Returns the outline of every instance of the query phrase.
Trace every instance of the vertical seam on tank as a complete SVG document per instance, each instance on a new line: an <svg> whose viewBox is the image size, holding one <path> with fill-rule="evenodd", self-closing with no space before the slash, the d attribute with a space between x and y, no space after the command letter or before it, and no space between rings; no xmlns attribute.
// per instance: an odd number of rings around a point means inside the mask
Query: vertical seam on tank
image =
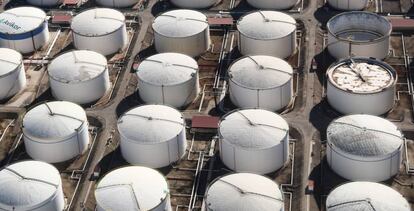
<svg viewBox="0 0 414 211"><path fill-rule="evenodd" d="M167 143L168 155L168 159L170 165L171 162L171 156L169 142L165 142Z"/></svg>
<svg viewBox="0 0 414 211"><path fill-rule="evenodd" d="M30 32L31 36L32 43L34 50L35 52L36 50L36 44L35 43L33 31Z"/></svg>
<svg viewBox="0 0 414 211"><path fill-rule="evenodd" d="M161 85L162 99L162 104L165 104L165 97L164 88L164 84Z"/></svg>

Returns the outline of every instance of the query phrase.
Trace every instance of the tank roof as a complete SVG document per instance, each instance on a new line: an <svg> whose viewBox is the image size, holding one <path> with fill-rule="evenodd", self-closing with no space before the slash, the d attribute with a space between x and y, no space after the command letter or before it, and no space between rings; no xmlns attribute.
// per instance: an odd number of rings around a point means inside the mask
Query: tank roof
<svg viewBox="0 0 414 211"><path fill-rule="evenodd" d="M166 37L175 37L179 38L185 37L189 37L199 33L205 30L209 26L207 21L207 17L202 13L197 11L191 10L180 9L178 10L174 10L163 13L154 19L152 26L155 32Z"/></svg>
<svg viewBox="0 0 414 211"><path fill-rule="evenodd" d="M231 80L237 84L244 87L254 89L268 89L281 86L287 83L292 78L293 70L290 64L283 60L275 57L269 56L248 56L240 59L233 63L229 69L229 75Z"/></svg>
<svg viewBox="0 0 414 211"><path fill-rule="evenodd" d="M62 54L53 60L48 67L49 76L58 81L65 83L77 83L87 81L96 78L107 70L107 59L102 55L98 53L93 51L83 50L77 50Z"/></svg>
<svg viewBox="0 0 414 211"><path fill-rule="evenodd" d="M396 126L388 120L376 116L368 115L348 115L334 120L329 126L327 130L328 142L342 151L350 154L363 157L384 156L391 154L400 148L403 143L403 136Z"/></svg>
<svg viewBox="0 0 414 211"><path fill-rule="evenodd" d="M48 102L38 105L27 112L23 119L23 131L24 135L45 143L55 143L64 140L77 134L77 131L87 120L86 114L83 108L76 104L65 101L54 101L52 102Z"/></svg>
<svg viewBox="0 0 414 211"><path fill-rule="evenodd" d="M22 65L23 59L22 55L18 52L12 49L6 48L0 48L0 78L9 74L13 72L21 65Z"/></svg>
<svg viewBox="0 0 414 211"><path fill-rule="evenodd" d="M93 9L90 9L82 12L75 16L72 20L71 24L71 28L73 32L84 36L101 36L106 35L112 33L116 31L125 25L125 16L120 12L118 10L106 8L97 8Z"/></svg>
<svg viewBox="0 0 414 211"><path fill-rule="evenodd" d="M103 179L99 182L95 191L95 196L98 204L106 210L151 210L159 205L169 194L168 184L163 176L158 172L150 168L137 166L132 166L128 167L125 167L112 171L103 177Z"/></svg>
<svg viewBox="0 0 414 211"><path fill-rule="evenodd" d="M389 211L391 210L406 211L411 211L410 207L406 199L399 193L393 189L382 184L370 182L350 182L352 183L347 183L336 188L329 194L327 199L326 206L328 211L338 211L361 210Z"/></svg>
<svg viewBox="0 0 414 211"><path fill-rule="evenodd" d="M38 28L46 19L46 13L42 10L35 7L17 7L5 11L0 14L0 19L2 20L0 26L0 33L7 34L20 34L28 32Z"/></svg>
<svg viewBox="0 0 414 211"><path fill-rule="evenodd" d="M0 171L0 209L5 210L32 210L40 207L48 201L52 200L61 184L60 174L54 166L40 161L25 161L21 162L15 163L4 168Z"/></svg>
<svg viewBox="0 0 414 211"><path fill-rule="evenodd" d="M121 135L128 140L142 144L155 144L168 141L178 135L183 130L184 122L182 114L175 109L171 107L163 105L144 105L132 109L123 114L118 121L118 129Z"/></svg>
<svg viewBox="0 0 414 211"><path fill-rule="evenodd" d="M223 117L220 123L219 133L223 140L236 147L251 149L263 149L270 148L281 143L288 134L289 127L286 121L282 117L275 113L270 111L259 109L246 109L242 110L237 110Z"/></svg>
<svg viewBox="0 0 414 211"><path fill-rule="evenodd" d="M259 175L247 173L237 173L235 174L231 174L220 178L216 180L209 186L205 196L205 205L207 210L222 211L232 210L267 211L283 210L284 207L283 196L277 184L271 180L265 177Z"/></svg>
<svg viewBox="0 0 414 211"><path fill-rule="evenodd" d="M183 83L190 80L195 77L198 71L198 65L196 61L192 58L186 55L177 53L161 53L149 57L140 63L137 73L138 76L143 82L158 86L167 86L179 84Z"/></svg>
<svg viewBox="0 0 414 211"><path fill-rule="evenodd" d="M285 13L273 11L257 11L246 15L239 19L237 23L237 28L240 33L248 37L253 39L266 40L271 40L281 38L287 36L296 30L296 23L295 19Z"/></svg>
<svg viewBox="0 0 414 211"><path fill-rule="evenodd" d="M366 58L356 58L352 59L345 59L337 63L328 69L327 74L330 82L334 84L338 88L342 90L354 93L362 94L366 94L377 93L382 91L392 86L396 83L396 72L393 68L388 65L384 63L379 61Z"/></svg>

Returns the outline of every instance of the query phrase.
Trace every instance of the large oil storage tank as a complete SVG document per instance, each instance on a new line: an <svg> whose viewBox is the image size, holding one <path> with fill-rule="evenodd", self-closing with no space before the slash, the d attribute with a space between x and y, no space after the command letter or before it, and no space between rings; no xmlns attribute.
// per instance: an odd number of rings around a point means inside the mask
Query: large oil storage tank
<svg viewBox="0 0 414 211"><path fill-rule="evenodd" d="M337 59L346 58L351 56L364 57L370 57L380 59L384 59L389 53L390 47L390 36L392 31L392 27L390 21L379 15L373 13L361 11L355 11L351 12L346 12L335 16L329 20L327 24L328 36L328 49L331 55Z"/></svg>
<svg viewBox="0 0 414 211"><path fill-rule="evenodd" d="M293 85L292 78L293 70L290 64L279 58L268 56L247 56L236 61L229 67L229 88L231 101L237 106L241 108L260 108L274 111L279 110L287 106L291 101L293 94Z"/></svg>
<svg viewBox="0 0 414 211"><path fill-rule="evenodd" d="M293 54L296 50L296 21L290 16L282 12L270 11L260 11L256 12L250 13L240 18L236 25L239 33L238 46L239 50L242 55L264 55L273 56L281 58L286 58Z"/></svg>
<svg viewBox="0 0 414 211"><path fill-rule="evenodd" d="M344 114L367 114L378 115L386 113L393 108L395 102L395 98L397 78L397 73L392 67L385 63L374 59L362 58L355 58L351 59L345 59L331 66L327 71L327 98L330 105L336 110Z"/></svg>
<svg viewBox="0 0 414 211"><path fill-rule="evenodd" d="M26 85L26 78L22 55L18 52L14 50L6 48L0 48L0 100L6 99L14 95L23 89Z"/></svg>
<svg viewBox="0 0 414 211"><path fill-rule="evenodd" d="M280 10L290 9L291 8L295 6L299 1L300 0L247 0L248 4L258 9Z"/></svg>
<svg viewBox="0 0 414 211"><path fill-rule="evenodd" d="M154 36L155 47L158 53L173 52L185 54L194 57L198 56L208 50L210 46L210 38L209 25L207 21L207 17L202 13L197 11L180 9L181 10L174 10L166 12L158 16L154 21L152 25L155 34Z"/></svg>
<svg viewBox="0 0 414 211"><path fill-rule="evenodd" d="M164 104L179 108L184 106L192 102L196 98L200 91L199 84L199 78L198 74L199 68L197 62L192 58L186 55L177 53L163 53L161 54L157 54L146 59L139 64L137 75L138 77L139 93L140 98L147 103L152 104Z"/></svg>
<svg viewBox="0 0 414 211"><path fill-rule="evenodd" d="M22 161L10 165L3 168L0 172L0 210L15 211L60 211L64 210L65 206L64 196L62 188L62 182L58 171L53 165L38 161Z"/></svg>
<svg viewBox="0 0 414 211"><path fill-rule="evenodd" d="M49 39L49 32L47 18L46 14L43 10L33 7L19 7L11 9L5 11L0 14L0 20L2 20L0 26L0 47L10 48L20 52L24 54L32 52L43 47L48 43Z"/></svg>
<svg viewBox="0 0 414 211"><path fill-rule="evenodd" d="M229 168L237 172L244 172L262 174L270 173L279 169L288 161L289 155L289 127L287 122L279 115L270 111L259 109L246 109L233 111L222 118L219 126L220 150L220 156L223 163Z"/></svg>
<svg viewBox="0 0 414 211"><path fill-rule="evenodd" d="M27 2L28 3L35 6L42 7L54 7L59 5L64 2L62 1L64 0L26 0Z"/></svg>
<svg viewBox="0 0 414 211"><path fill-rule="evenodd" d="M71 23L71 27L74 47L80 50L90 50L95 51L104 55L108 55L116 53L124 49L127 45L128 39L125 21L125 16L117 10L105 8L96 8L94 9L90 9L80 13L73 18Z"/></svg>
<svg viewBox="0 0 414 211"><path fill-rule="evenodd" d="M328 0L329 5L335 9L340 10L350 10L348 11L357 10L362 10L368 6L369 0Z"/></svg>
<svg viewBox="0 0 414 211"><path fill-rule="evenodd" d="M95 196L97 204L97 211L122 211L137 210L160 211L171 211L170 196L168 185L163 175L155 170L146 167L134 166L130 166L117 169L108 173L102 179L98 184L95 191Z"/></svg>
<svg viewBox="0 0 414 211"><path fill-rule="evenodd" d="M188 9L202 9L211 7L215 5L220 0L170 0L171 3L178 7Z"/></svg>
<svg viewBox="0 0 414 211"><path fill-rule="evenodd" d="M49 79L52 93L55 98L59 100L63 100L73 102L79 104L84 104L93 102L103 97L110 87L109 74L108 72L107 59L102 55L93 51L81 50L76 50L61 55L54 59L48 67Z"/></svg>
<svg viewBox="0 0 414 211"><path fill-rule="evenodd" d="M52 102L48 102L38 105L27 112L23 119L23 137L26 151L30 157L36 160L40 160L50 163L57 163L69 160L83 153L87 150L89 143L88 123L86 114L82 107L74 103L63 101L54 101Z"/></svg>
<svg viewBox="0 0 414 211"><path fill-rule="evenodd" d="M284 202L283 195L277 184L273 181L263 176L249 173L235 173L237 174L232 174L221 177L212 182L207 189L204 199L202 211L227 211L231 210L260 211L284 211Z"/></svg>
<svg viewBox="0 0 414 211"><path fill-rule="evenodd" d="M140 1L138 0L95 0L98 5L106 7L121 8L130 7L135 5Z"/></svg>
<svg viewBox="0 0 414 211"><path fill-rule="evenodd" d="M402 134L394 124L387 120L376 116L366 115L348 115L335 120L330 124L327 130L327 161L333 171L345 178L352 181L370 181L375 182L387 180L398 173L402 159L402 153L404 141Z"/></svg>
<svg viewBox="0 0 414 211"><path fill-rule="evenodd" d="M399 211L411 211L410 206L407 201L400 193L393 189L385 185L377 183L369 182L351 182L340 186L336 188L328 195L326 203L326 211L339 211L362 210L388 211L392 210Z"/></svg>
<svg viewBox="0 0 414 211"><path fill-rule="evenodd" d="M122 155L127 162L134 165L141 165L153 168L158 168L167 166L183 157L186 151L187 146L185 124L182 114L173 108L163 105L145 105L134 108L121 116L118 122L118 130L120 134L120 147Z"/></svg>

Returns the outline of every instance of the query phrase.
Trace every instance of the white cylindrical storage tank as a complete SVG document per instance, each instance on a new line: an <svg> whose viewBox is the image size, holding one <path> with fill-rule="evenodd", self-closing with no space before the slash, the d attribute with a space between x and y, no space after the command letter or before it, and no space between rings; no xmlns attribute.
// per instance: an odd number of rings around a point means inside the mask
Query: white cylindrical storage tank
<svg viewBox="0 0 414 211"><path fill-rule="evenodd" d="M48 43L49 39L49 32L47 18L46 14L43 10L33 7L19 7L11 9L5 11L0 14L0 20L2 20L0 26L0 47L10 48L20 52L24 54L32 52L43 47Z"/></svg>
<svg viewBox="0 0 414 211"><path fill-rule="evenodd" d="M110 172L101 179L98 184L95 191L95 195L97 206L97 211L124 211L137 210L160 211L171 211L170 195L168 185L163 175L155 170L146 167L134 166L124 167Z"/></svg>
<svg viewBox="0 0 414 211"><path fill-rule="evenodd" d="M129 7L133 6L139 2L139 0L95 0L98 5L105 7L122 8Z"/></svg>
<svg viewBox="0 0 414 211"><path fill-rule="evenodd" d="M3 100L13 96L26 87L26 78L22 55L18 52L14 50L6 48L0 48L0 100Z"/></svg>
<svg viewBox="0 0 414 211"><path fill-rule="evenodd" d="M282 10L289 9L295 6L299 1L300 0L247 0L248 4L258 9L280 10Z"/></svg>
<svg viewBox="0 0 414 211"><path fill-rule="evenodd" d="M26 0L27 2L28 3L35 6L44 7L52 7L60 5L63 1L64 0Z"/></svg>
<svg viewBox="0 0 414 211"><path fill-rule="evenodd" d="M181 113L170 107L162 105L145 105L134 108L121 116L118 122L118 129L120 136L120 147L122 155L127 162L134 165L141 165L153 168L159 168L167 166L183 157L186 151L187 144L186 139L185 121Z"/></svg>
<svg viewBox="0 0 414 211"><path fill-rule="evenodd" d="M221 177L212 182L207 189L204 199L202 211L228 211L232 210L237 211L284 211L284 202L283 195L277 184L273 181L263 176L249 173L237 173Z"/></svg>
<svg viewBox="0 0 414 211"><path fill-rule="evenodd" d="M329 5L335 9L340 10L350 10L348 11L357 10L362 10L366 8L368 6L369 0L328 0Z"/></svg>
<svg viewBox="0 0 414 211"><path fill-rule="evenodd" d="M380 59L384 59L389 53L390 47L390 36L392 31L392 27L390 21L383 17L374 13L359 11L355 11L353 12L346 12L335 16L329 20L327 24L328 36L328 49L331 55L337 59L346 58L353 56L370 57Z"/></svg>
<svg viewBox="0 0 414 211"><path fill-rule="evenodd" d="M172 106L178 108L185 106L194 101L200 91L198 74L199 68L197 62L192 58L186 55L177 53L164 53L160 54L157 54L146 59L139 65L137 74L138 78L139 91L139 95L142 100L149 104L163 104Z"/></svg>
<svg viewBox="0 0 414 211"><path fill-rule="evenodd" d="M261 174L265 174L273 172L281 168L288 161L289 155L289 127L287 122L279 115L270 111L258 109L247 109L243 110L237 110L230 113L223 117L219 125L220 151L220 156L223 163L229 168L237 172L244 172Z"/></svg>
<svg viewBox="0 0 414 211"><path fill-rule="evenodd" d="M293 85L292 78L293 70L290 64L279 58L268 56L247 56L236 61L229 67L229 88L231 101L239 108L259 108L274 111L279 110L287 106L291 101L293 93Z"/></svg>
<svg viewBox="0 0 414 211"><path fill-rule="evenodd" d="M21 161L5 167L0 171L0 210L15 211L62 211L65 207L65 202L62 187L62 182L58 171L53 165L38 161Z"/></svg>
<svg viewBox="0 0 414 211"><path fill-rule="evenodd" d="M71 27L74 47L80 50L90 50L95 51L104 55L108 55L116 53L122 50L126 47L128 40L125 20L125 16L117 10L105 8L95 8L80 13L72 19Z"/></svg>
<svg viewBox="0 0 414 211"><path fill-rule="evenodd" d="M63 101L55 101L41 104L33 108L27 112L23 119L23 137L26 150L29 156L36 160L40 160L50 163L57 163L69 160L83 153L87 150L89 143L88 123L86 114L82 107L74 103Z"/></svg>
<svg viewBox="0 0 414 211"><path fill-rule="evenodd" d="M336 110L344 114L364 114L381 115L391 110L395 102L395 98L397 78L397 73L393 68L385 63L373 59L363 58L354 58L352 59L345 59L331 66L327 71L327 98L330 105Z"/></svg>
<svg viewBox="0 0 414 211"><path fill-rule="evenodd" d="M402 153L404 141L402 134L394 124L387 120L379 117L368 115L349 115L337 119L330 124L327 130L327 160L332 170L342 177L352 181L370 181L374 182L385 181L398 173L402 159Z"/></svg>
<svg viewBox="0 0 414 211"><path fill-rule="evenodd" d="M281 58L286 58L293 54L296 50L296 21L290 16L282 12L270 11L260 11L256 12L250 13L240 18L236 25L239 33L238 46L239 50L242 55L264 55L273 56Z"/></svg>
<svg viewBox="0 0 414 211"><path fill-rule="evenodd" d="M176 6L181 8L192 9L202 9L211 7L218 3L218 0L170 0L170 2Z"/></svg>
<svg viewBox="0 0 414 211"><path fill-rule="evenodd" d="M56 99L68 101L80 104L84 104L93 102L103 97L110 87L109 74L108 72L107 59L102 55L93 51L79 50L74 51L63 54L54 59L48 67L49 79L52 94Z"/></svg>
<svg viewBox="0 0 414 211"><path fill-rule="evenodd" d="M380 211L411 211L410 206L406 199L397 191L385 185L379 183L367 182L351 182L340 186L334 189L328 196L326 202L326 211L332 211L371 210Z"/></svg>
<svg viewBox="0 0 414 211"><path fill-rule="evenodd" d="M169 52L173 52L185 54L194 57L198 56L208 50L210 46L210 38L209 25L207 21L207 17L201 12L190 10L175 10L166 12L158 16L154 21L152 25L154 32L154 41L156 50L160 53Z"/></svg>

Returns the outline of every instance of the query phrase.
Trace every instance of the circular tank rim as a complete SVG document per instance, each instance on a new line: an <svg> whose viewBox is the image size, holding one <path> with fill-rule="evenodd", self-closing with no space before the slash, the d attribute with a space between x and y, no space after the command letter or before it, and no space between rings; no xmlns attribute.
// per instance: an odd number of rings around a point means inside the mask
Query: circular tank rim
<svg viewBox="0 0 414 211"><path fill-rule="evenodd" d="M97 55L99 54L101 56L107 61L107 60L106 57L101 54L94 51L88 50L72 50L70 51L64 52L55 56L55 57L49 64L46 71L50 79L54 79L53 80L63 84L80 84L87 83L96 79L100 77L107 72L109 72L108 64L105 65L105 69L100 73L94 77L87 80L81 81L75 81L65 82L50 75L49 71L49 67L58 57L68 53L70 53L78 51L89 51ZM107 63L109 62L105 62Z"/></svg>
<svg viewBox="0 0 414 211"><path fill-rule="evenodd" d="M167 184L168 192L166 193L164 198L162 198L160 202L155 206L152 208L155 208L159 206L171 195L170 193L170 189L169 185L167 181L167 179L161 172L154 168L147 167L139 165L123 165L125 166L121 166L114 169L112 169L104 174L104 176L103 174L97 183L96 181L94 193L94 197L96 197L96 191L98 188L99 184L104 177L110 173L114 171L118 170L122 168L133 167L142 167L154 170L155 171L162 176L165 180ZM96 202L98 205L98 201L96 198Z"/></svg>
<svg viewBox="0 0 414 211"><path fill-rule="evenodd" d="M337 40L342 41L348 42L357 45L362 45L370 43L376 43L384 40L391 36L392 30L392 26L389 20L377 14L365 11L350 11L348 12L344 12L336 15L330 19L328 21L326 25L327 30L329 34L337 39ZM364 41L354 40L350 40L337 36L332 30L332 21L340 17L341 16L350 15L354 15L356 14L366 14L366 15L378 17L384 20L389 24L389 28L386 34L382 34L381 37L373 39L374 40Z"/></svg>
<svg viewBox="0 0 414 211"><path fill-rule="evenodd" d="M284 202L284 195L281 189L279 184L275 181L271 179L271 178L266 175L268 174L263 175L255 174L255 173L231 172L232 173L227 173L223 175L218 177L213 180L207 185L205 193L203 197L204 200L202 201L207 202L207 196L211 187L212 186L218 181L225 177L236 174L254 174L254 175L263 177L267 179L268 179L274 183L278 186L280 192L281 192L282 199ZM206 207L207 211L213 211L215 210L211 210L207 205Z"/></svg>
<svg viewBox="0 0 414 211"><path fill-rule="evenodd" d="M23 208L32 210L37 209L42 207L46 204L52 201L58 194L59 188L62 189L63 196L64 198L63 188L63 184L61 176L59 170L53 165L49 163L41 161L32 160L26 159L28 160L20 160L11 164L8 165L1 168L0 171L6 170L9 166L23 162L31 161L40 162L48 165L54 168L58 173L59 179L60 177L59 183L55 189L54 193L48 198L41 202L37 204L30 206L18 206L18 208ZM42 183L45 183L47 181L42 181ZM49 184L48 182L47 184ZM1 205L0 206L1 209Z"/></svg>
<svg viewBox="0 0 414 211"><path fill-rule="evenodd" d="M337 62L336 62L329 67L328 68L326 72L326 77L328 78L327 82L329 83L338 90L347 93L361 95L369 95L381 93L388 91L389 89L393 89L396 85L398 78L397 72L393 67L386 63L372 58L362 57L352 57L352 59L356 62L371 64L373 64L381 67L387 71L392 77L393 82L388 84L388 86L381 89L381 90L370 92L358 92L350 90L346 90L342 88L338 87L338 86L332 79L332 75L335 70L340 66L350 61L350 58L348 58L342 59Z"/></svg>
<svg viewBox="0 0 414 211"><path fill-rule="evenodd" d="M245 59L249 56L244 56L242 57L237 59L230 64L228 70L229 80L234 83L240 87L251 90L259 90L257 91L264 90L271 90L276 88L280 88L286 85L291 82L292 82L293 78L293 74L295 74L293 67L292 68L292 74L290 80L282 84L266 88L255 88L247 86L241 84L237 81L233 79L230 74L232 72L230 71L233 65L243 59ZM287 63L291 66L289 63L282 59L278 57L275 57ZM266 56L264 55L251 55L254 56Z"/></svg>
<svg viewBox="0 0 414 211"><path fill-rule="evenodd" d="M236 28L238 33L243 36L252 40L263 41L271 41L280 40L290 36L293 34L296 36L297 26L297 21L293 17L288 14L287 13L273 10L256 10L245 14L239 18L236 24ZM242 21L245 16L258 12L273 12L282 13L288 16L294 20L295 22L295 28L293 31L286 35L274 38L255 38L248 35L240 31L238 25L239 27L239 22ZM294 40L295 42L296 44L296 40Z"/></svg>
<svg viewBox="0 0 414 211"><path fill-rule="evenodd" d="M72 20L70 26L70 30L75 34L84 37L103 37L108 35L113 34L120 30L121 29L125 26L126 28L126 19L123 13L120 12L119 10L110 8L102 7L94 7L96 8L91 8L84 10L83 10L75 16L72 18L76 18L76 16L84 12L86 12L90 10L103 9L108 9L113 10L122 14L123 16L124 17L122 21L120 19L119 21L123 23L120 27L117 28L112 31L105 33L93 35L88 35L78 32L74 29L72 25Z"/></svg>
<svg viewBox="0 0 414 211"><path fill-rule="evenodd" d="M42 25L46 23L47 25L46 29L47 28L48 28L47 14L41 9L37 7L32 5L27 5L29 6L20 6L16 7L6 10L5 9L2 13L7 11L10 10L20 8L27 8L41 10L44 14L45 15L42 22L35 27L34 27L30 30L26 30L22 32L16 33L6 33L0 32L0 34L15 35L19 35L34 31L39 28L43 26Z"/></svg>
<svg viewBox="0 0 414 211"><path fill-rule="evenodd" d="M165 38L176 39L183 39L195 36L200 34L207 30L209 31L210 24L209 26L208 21L208 17L204 14L198 11L199 10L189 9L171 9L173 10L169 10L155 16L151 23L151 27L154 33ZM178 10L189 10L193 12L197 12L200 13L205 16L206 19L204 21L206 24L206 26L202 31L196 32L187 36L171 36L165 35L154 28L154 24L157 18L164 15L169 12L175 11Z"/></svg>
<svg viewBox="0 0 414 211"><path fill-rule="evenodd" d="M183 115L180 111L173 107L169 105L159 104L143 104L135 107L133 107L127 110L120 116L119 117L117 121L117 128L119 135L125 139L129 143L131 143L139 145L157 145L170 142L172 139L184 131L185 133L185 125L186 125L184 116ZM139 140L133 140L129 138L124 136L124 135L119 128L119 124L123 117L130 111L137 108L143 107L144 106L165 106L171 108L180 113L181 117L182 121L183 119L183 125L182 123L183 128L184 129L180 130L178 134L168 139L158 142L142 142Z"/></svg>
<svg viewBox="0 0 414 211"><path fill-rule="evenodd" d="M229 145L237 149L242 149L246 151L255 152L272 149L276 147L278 147L286 141L283 139L288 138L289 138L289 134L290 128L289 123L280 115L274 112L267 110L259 108L249 107L245 108L241 108L235 109L230 112L226 114L221 117L219 122L219 126L217 130L217 134L219 135L219 141L223 141L227 143ZM221 133L221 129L220 131L222 121L225 120L226 117L234 113L236 113L244 110L262 110L270 112L275 114L279 116L284 120L285 120L288 126L288 128L284 137L278 144L270 146L271 147L252 148L242 147L231 143L224 138Z"/></svg>

